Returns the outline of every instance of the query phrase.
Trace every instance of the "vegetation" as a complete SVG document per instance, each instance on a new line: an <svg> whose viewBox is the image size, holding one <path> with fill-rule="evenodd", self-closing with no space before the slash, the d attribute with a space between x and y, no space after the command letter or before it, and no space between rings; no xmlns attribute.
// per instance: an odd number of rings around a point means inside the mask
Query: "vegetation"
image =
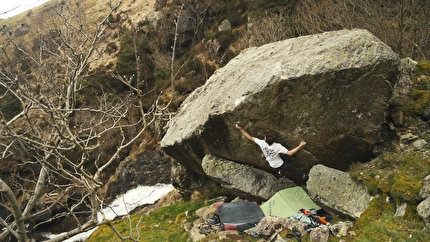
<svg viewBox="0 0 430 242"><path fill-rule="evenodd" d="M197 217L195 215L195 211L205 205L201 199L197 201L189 202L180 202L173 205L163 207L147 214L135 214L129 217L126 217L120 220L113 221L108 225L103 225L92 234L90 238L88 238L87 242L121 241L119 237L115 235L111 227L112 226L123 236L129 236L133 238L139 238L139 241L173 241L171 242L187 241L188 236L183 227L185 223L194 221ZM191 214L191 216L187 216L186 214Z"/></svg>
<svg viewBox="0 0 430 242"><path fill-rule="evenodd" d="M383 194L391 197L397 205L401 205L403 203L407 203L413 205L417 205L421 199L419 195L419 191L422 185L422 181L424 177L430 174L430 161L428 158L413 152L404 154L396 153L384 153L370 162L361 164L355 164L351 169L350 173L353 179L364 183L372 196L380 195Z"/></svg>
<svg viewBox="0 0 430 242"><path fill-rule="evenodd" d="M353 230L358 234L354 237L344 238L330 237L329 241L430 241L430 235L423 222L416 212L416 205L420 202L419 193L422 183L423 177L430 174L430 161L426 158L413 153L402 154L392 153L386 153L367 163L353 165L349 172L352 178L366 185L374 198L369 207L355 223ZM118 220L112 221L111 225L124 236L132 235L140 241L188 241L188 234L184 228L184 224L192 222L198 218L194 215L197 209L209 205L205 199L219 195L223 195L215 186L204 191L206 195L199 199L182 202L161 208L147 214L137 214ZM104 225L91 235L87 242L107 241L122 241L113 232L109 226ZM397 207L404 203L408 204L404 216L398 217L394 216ZM259 240L245 234L240 234L248 241L257 241ZM334 223L345 220L346 219L335 216ZM284 237L292 231L285 230L279 234ZM309 241L309 235L303 236L303 241ZM215 236L209 236L203 241L209 241Z"/></svg>
<svg viewBox="0 0 430 242"><path fill-rule="evenodd" d="M413 152L404 154L396 153L384 153L370 162L362 164L356 164L350 168L349 173L353 179L366 185L371 195L375 197L372 201L369 207L356 222L356 232L358 232L358 237L353 241L367 241L373 238L381 238L381 241L386 241L389 237L394 241L404 241L412 237L412 241L428 241L430 236L422 220L416 212L416 207L422 199L419 194L423 179L430 173L430 160L426 157ZM407 208L405 216L398 217L394 216L397 208L403 204L407 204Z"/></svg>
<svg viewBox="0 0 430 242"><path fill-rule="evenodd" d="M403 110L407 116L421 116L430 103L430 62L420 62L417 66L416 75L414 75L413 80L414 89L409 93L409 100L404 104Z"/></svg>
<svg viewBox="0 0 430 242"><path fill-rule="evenodd" d="M184 201L178 202L172 205L164 206L160 208L144 214L138 213L130 216L126 216L121 219L113 221L107 225L101 226L88 238L87 242L110 241L121 241L119 236L113 232L112 226L116 229L123 238L128 237L141 241L188 241L188 235L184 227L187 223L191 223L197 219L195 211L200 208L211 204L210 199L222 196L232 200L232 195L219 185L215 184L210 184L201 191L191 194L191 196L183 195Z"/></svg>
<svg viewBox="0 0 430 242"><path fill-rule="evenodd" d="M417 214L416 207L422 200L419 194L424 176L430 175L430 159L424 155L413 151L404 153L384 152L372 161L365 163L358 163L351 166L348 172L352 179L366 186L369 192L374 198L367 209L356 222L352 230L356 232L356 237L344 238L330 237L329 241L430 241L430 234L421 217ZM159 237L151 237L155 231L159 234L163 234L163 239L176 233L175 241L187 241L187 234L177 219L184 218L183 204L188 204L191 213L205 204L201 201L196 202L178 203L161 210L145 215L145 226L140 226L141 241L146 241L143 237L156 239ZM428 63L423 62L418 65L416 73L412 78L416 80L417 76L428 75ZM412 93L419 91L428 92L429 88L420 81L415 80ZM403 100L401 108L406 110L411 103L415 103L413 95L408 95L409 99ZM403 204L407 204L405 216L395 216L396 209ZM222 195L219 190L209 188L205 192L207 197ZM119 227L129 226L127 221L115 221L115 225ZM97 234L107 233L113 236L105 227L103 231L99 229ZM344 218L334 216L334 223L344 220ZM247 241L257 241L257 239L244 235ZM406 115L420 115L422 110L411 113ZM197 217L187 217L187 222L193 221ZM285 230L280 233L284 236L292 231ZM303 236L303 241L309 241L309 235ZM208 235L207 239L209 242L212 237ZM152 220L158 217L163 220ZM123 233L128 234L129 229ZM164 231L158 228L163 227ZM171 211L166 214L166 210ZM93 235L92 238L98 237Z"/></svg>
<svg viewBox="0 0 430 242"><path fill-rule="evenodd" d="M417 215L412 206L408 206L406 210L406 215L399 217L394 216L397 207L391 202L387 201L387 197L383 196L378 196L372 200L370 206L356 222L354 229L357 233L357 236L350 241L429 241L430 235L425 227L421 218Z"/></svg>
<svg viewBox="0 0 430 242"><path fill-rule="evenodd" d="M416 207L422 200L419 193L422 186L423 179L430 174L430 160L426 155L419 152L410 151L408 152L399 152L395 153L387 152L383 153L373 160L367 163L355 164L351 167L349 173L353 179L364 184L370 193L374 198L369 207L356 222L355 227L358 236L353 241L374 241L374 238L378 238L378 241L430 241L430 234L421 217L417 214ZM400 105L400 109L404 111L405 115L410 125L414 125L422 139L430 140L427 133L428 128L420 119L426 107L428 108L430 89L428 77L430 73L429 63L423 61L417 65L416 73L412 76L413 82L413 86L411 91L406 98L395 105ZM394 215L398 207L404 204L407 205L405 216L396 217Z"/></svg>
<svg viewBox="0 0 430 242"><path fill-rule="evenodd" d="M28 86L20 91L31 91L33 105L49 103L53 106L45 113L57 113L59 118L47 131L42 124L39 128L49 136L54 136L50 132L59 128L79 133L79 123L85 123L85 116L72 115L68 106L75 108L74 112L82 112L82 107L92 108L98 104L109 102L112 108L117 103L125 103L124 97L134 98L124 107L137 107L146 111L152 108L155 100L166 103L173 102L166 111L173 113L188 94L207 80L217 68L224 65L242 50L250 46L258 46L283 39L341 29L361 28L369 30L388 45L402 57L410 57L420 62L414 80L414 89L405 100L400 100L401 109L410 120L421 116L430 102L430 65L427 61L430 57L429 39L430 35L430 0L399 1L379 0L352 0L345 2L334 0L319 1L309 0L272 1L268 0L249 1L207 0L184 4L180 1L171 1L171 5L157 5L162 17L155 26L147 20L134 23L120 11L107 14L109 20L100 25L106 36L101 36L96 41L106 40L105 49L96 49L97 57L106 59L106 64L95 58L85 62L80 59L91 48L104 46L98 43L92 47L85 46L89 41L82 27L98 21L100 10L94 10L97 1L89 1L85 4L75 4L81 14L86 11L94 14L83 14L75 34L69 29L52 28L46 22L60 5L53 4L43 9L39 7L40 15L34 10L16 19L0 20L2 31L2 52L1 59L1 80L6 82L1 89L0 106L1 118L7 121L19 114L30 101L25 102L13 96L6 90L17 91L19 86L14 84L17 76L27 81ZM414 208L420 200L418 193L423 176L430 174L429 161L417 154L412 153L402 154L385 153L367 164L355 164L349 172L354 179L365 184L375 197L370 207L356 223L357 241L372 241L376 238L398 240L426 241L429 236ZM185 216L185 211L193 211L203 205L203 201L188 201L169 206L145 215L136 214L131 217L133 232L139 231L142 241L156 240L187 241L187 236L181 224L196 218ZM80 163L75 154L84 157L82 164L87 168L101 160L109 160L98 154L126 157L128 149L118 155L113 151L116 144L108 132L100 147L92 155L84 154L92 142L74 152L59 152L58 162L67 161ZM55 95L52 90L62 91L67 88L72 88L72 80L81 83L67 101L71 104L59 104L62 94ZM156 134L145 137L162 137L165 120L142 124ZM84 48L77 47L57 63L61 48L80 40ZM189 23L175 34L181 6L187 11ZM38 151L40 164L51 165L53 152L47 149ZM125 234L130 233L128 220L112 221L113 226ZM7 160L12 162L25 161L35 163L38 157L26 154L24 158L9 156ZM407 214L401 218L394 217L393 213L403 202L408 204ZM97 241L114 237L105 225L97 233ZM41 27L30 26L31 34L16 34L15 26L28 26L39 22ZM226 19L230 21L232 29L227 31L218 31L218 25ZM40 53L45 65L30 64L29 58ZM34 145L46 140L45 147L51 149L53 140L35 136ZM97 140L98 129L77 139ZM16 137L20 138L22 123L8 129L18 131ZM86 64L66 71L63 65L72 66L76 63ZM125 133L124 137L133 136L140 127ZM58 133L58 144L65 140L62 131ZM129 119L137 123L139 110ZM37 176L31 179L24 177L32 184L36 184ZM53 51L38 51L41 45ZM27 187L20 187L15 190L32 191ZM46 73L46 83L41 76L37 73ZM93 124L88 124L88 130L92 131ZM61 40L70 42L61 46ZM23 148L17 146L16 154ZM45 68L39 72L36 66ZM215 42L219 44L218 48L213 47ZM20 186L22 181L13 181ZM172 45L178 47L172 52ZM62 18L67 23L67 15ZM54 25L60 22L48 22ZM123 82L117 82L123 77Z"/></svg>

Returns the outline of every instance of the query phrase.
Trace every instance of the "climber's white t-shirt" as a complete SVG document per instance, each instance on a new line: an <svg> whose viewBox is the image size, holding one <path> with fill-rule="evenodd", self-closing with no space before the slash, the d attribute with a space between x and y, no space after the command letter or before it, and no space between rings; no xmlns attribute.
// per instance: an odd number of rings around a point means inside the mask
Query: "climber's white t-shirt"
<svg viewBox="0 0 430 242"><path fill-rule="evenodd" d="M258 144L263 152L264 155L272 168L279 168L283 163L283 161L279 155L279 154L283 153L284 155L288 150L288 149L278 143L273 143L273 144L269 146L266 142L267 141L263 140L256 138L255 137L254 142Z"/></svg>

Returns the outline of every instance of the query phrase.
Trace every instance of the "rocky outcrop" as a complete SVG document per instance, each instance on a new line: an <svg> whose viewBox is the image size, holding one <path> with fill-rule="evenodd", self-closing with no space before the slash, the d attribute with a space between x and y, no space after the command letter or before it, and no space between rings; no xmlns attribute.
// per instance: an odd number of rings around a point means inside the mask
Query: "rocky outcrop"
<svg viewBox="0 0 430 242"><path fill-rule="evenodd" d="M159 183L163 183L167 184L171 183L170 177L171 167L171 163L170 159L164 156L160 152L154 151L152 152L146 152L137 154L135 158L128 157L120 163L115 172L106 186L106 194L107 198L111 199L115 198L118 194L122 194L131 189L140 185L153 185Z"/></svg>
<svg viewBox="0 0 430 242"><path fill-rule="evenodd" d="M233 193L242 198L259 202L267 200L280 190L290 187L297 186L294 182L284 177L278 178L268 172L246 165L241 164L221 158L211 155L206 155L203 159L202 166L204 171L208 177L219 183Z"/></svg>
<svg viewBox="0 0 430 242"><path fill-rule="evenodd" d="M391 49L367 31L355 29L332 32L286 40L254 48L248 48L222 68L218 69L207 81L205 85L195 90L182 104L178 114L174 117L166 134L162 139L161 146L165 153L195 173L205 177L201 164L204 156L210 154L265 170L271 170L256 145L245 140L240 132L233 127L237 121L252 135L262 138L263 132L270 129L276 133L279 141L288 147L295 147L302 140L307 141L307 146L290 160L303 171L308 171L314 165L318 163L341 170L346 169L352 161L366 161L371 160L373 147L378 140L381 126L385 121L388 107L398 75L399 58Z"/></svg>
<svg viewBox="0 0 430 242"><path fill-rule="evenodd" d="M369 205L372 198L368 193L367 189L364 186L353 181L347 173L321 165L316 165L311 170L309 174L309 179L307 183L307 187L310 197L316 202L320 203L330 211L334 211L350 217L356 220L366 210Z"/></svg>
<svg viewBox="0 0 430 242"><path fill-rule="evenodd" d="M201 189L204 185L209 185L210 180L206 177L194 172L194 171L178 162L174 161L172 162L171 179L172 185L180 189L185 192L193 192L193 191Z"/></svg>

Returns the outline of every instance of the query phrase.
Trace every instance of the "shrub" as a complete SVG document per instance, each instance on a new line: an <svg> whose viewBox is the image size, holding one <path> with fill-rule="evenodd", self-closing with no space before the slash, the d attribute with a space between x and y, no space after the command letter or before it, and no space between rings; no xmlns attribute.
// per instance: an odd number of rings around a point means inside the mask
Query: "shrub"
<svg viewBox="0 0 430 242"><path fill-rule="evenodd" d="M218 23L220 23L227 18L230 22L233 28L241 25L245 23L247 18L246 19L246 15L248 8L246 1L242 0L237 1L223 0L217 0L214 2L212 2L211 6L211 10L216 18Z"/></svg>
<svg viewBox="0 0 430 242"><path fill-rule="evenodd" d="M417 74L421 75L422 74L426 75L430 75L430 62L421 62L417 64Z"/></svg>
<svg viewBox="0 0 430 242"><path fill-rule="evenodd" d="M259 1L254 1L251 6L252 10L254 10L257 14L259 16L272 13L289 12L292 10L296 1L290 0L291 1L279 0L257 0Z"/></svg>
<svg viewBox="0 0 430 242"><path fill-rule="evenodd" d="M232 31L219 31L215 36L215 38L218 39L218 40L220 44L220 51L223 51L229 48L227 47L236 40L237 36L232 33Z"/></svg>
<svg viewBox="0 0 430 242"><path fill-rule="evenodd" d="M121 46L118 54L118 58L116 68L116 72L122 75L127 75L134 74L136 70L136 61L134 47L131 36L131 31L126 28L122 28L121 33L121 37L120 42Z"/></svg>
<svg viewBox="0 0 430 242"><path fill-rule="evenodd" d="M166 68L158 67L156 67L154 71L154 77L156 81L163 80L169 80L170 78L170 69Z"/></svg>
<svg viewBox="0 0 430 242"><path fill-rule="evenodd" d="M115 42L111 42L107 44L105 51L106 52L110 54L111 54L117 51L118 49L118 47L117 47Z"/></svg>

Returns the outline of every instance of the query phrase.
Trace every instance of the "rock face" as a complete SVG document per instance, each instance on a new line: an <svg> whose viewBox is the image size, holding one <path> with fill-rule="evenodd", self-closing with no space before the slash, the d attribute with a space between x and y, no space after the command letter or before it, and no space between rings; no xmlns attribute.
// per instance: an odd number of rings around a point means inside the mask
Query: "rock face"
<svg viewBox="0 0 430 242"><path fill-rule="evenodd" d="M167 184L170 183L171 164L170 160L161 154L160 152L155 151L151 152L137 154L135 160L130 157L126 158L118 167L114 175L115 179L111 179L106 186L106 195L109 199L113 199L119 194L121 194L139 185L153 185L159 183L163 183Z"/></svg>
<svg viewBox="0 0 430 242"><path fill-rule="evenodd" d="M273 175L265 171L231 161L211 155L206 155L203 159L202 166L205 173L212 179L218 182L223 186L242 198L252 201L257 201L259 202L267 200L280 190L290 187L297 186L294 182L286 178L277 178Z"/></svg>
<svg viewBox="0 0 430 242"><path fill-rule="evenodd" d="M281 41L245 50L225 66L217 70L207 81L205 85L197 89L184 101L161 142L161 146L165 153L195 173L205 177L201 164L204 156L210 154L265 170L270 170L257 145L246 140L234 126L237 121L253 136L263 138L264 132L268 130L275 132L278 141L288 148L294 148L302 139L307 142L306 147L292 157L290 161L303 171L307 171L317 163L342 170L347 168L351 162L371 160L373 147L378 140L380 129L386 118L388 107L398 75L399 58L391 49L367 31L355 29L331 32Z"/></svg>
<svg viewBox="0 0 430 242"><path fill-rule="evenodd" d="M369 205L372 198L368 193L366 188L362 185L355 182L351 179L347 173L320 165L316 165L311 170L309 174L309 179L307 183L307 187L309 194L313 200L337 212L348 216L354 219L359 218L362 213L366 210Z"/></svg>

